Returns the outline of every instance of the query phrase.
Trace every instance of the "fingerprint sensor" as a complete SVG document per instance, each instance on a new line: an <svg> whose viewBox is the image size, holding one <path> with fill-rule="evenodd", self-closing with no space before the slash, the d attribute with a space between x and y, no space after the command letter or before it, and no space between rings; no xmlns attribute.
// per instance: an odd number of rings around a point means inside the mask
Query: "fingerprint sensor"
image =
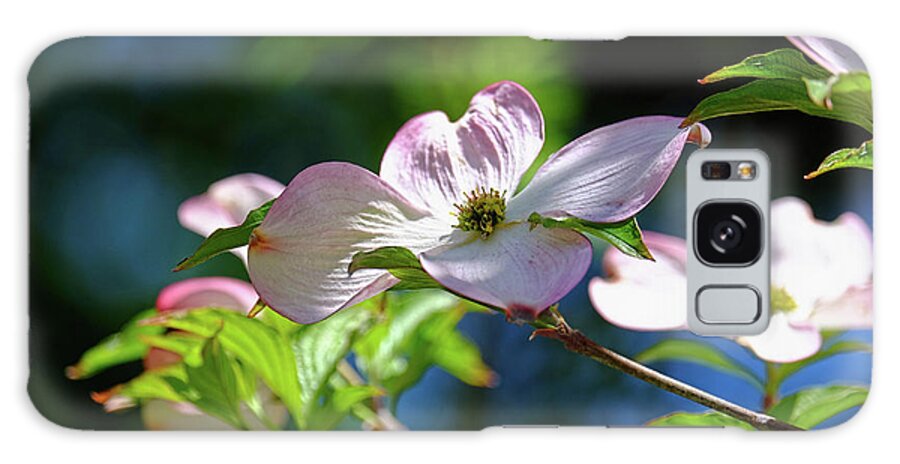
<svg viewBox="0 0 900 464"><path fill-rule="evenodd" d="M696 308L698 319L707 324L751 324L759 319L761 312L761 298L758 290L751 286L743 285L730 286L726 285L709 285L701 288L697 293Z"/></svg>

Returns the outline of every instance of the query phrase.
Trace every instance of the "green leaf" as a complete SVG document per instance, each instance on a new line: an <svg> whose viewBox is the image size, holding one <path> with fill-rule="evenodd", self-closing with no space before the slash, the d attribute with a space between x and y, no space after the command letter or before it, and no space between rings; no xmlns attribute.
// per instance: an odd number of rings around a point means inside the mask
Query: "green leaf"
<svg viewBox="0 0 900 464"><path fill-rule="evenodd" d="M179 262L173 271L180 271L194 267L222 253L248 244L252 233L262 222L275 200L274 199L249 212L243 223L234 227L218 229L205 239L193 254Z"/></svg>
<svg viewBox="0 0 900 464"><path fill-rule="evenodd" d="M194 335L177 332L171 332L166 334L152 335L147 335L140 337L144 342L151 347L162 349L180 355L184 363L191 366L199 366L202 362L202 352L206 342L206 339Z"/></svg>
<svg viewBox="0 0 900 464"><path fill-rule="evenodd" d="M806 84L801 80L778 79L760 79L736 88L709 96L700 102L682 123L682 127L705 120L725 116L783 110L796 110L814 116L839 120L855 124L872 133L872 111L870 94L862 92L837 93L832 96L833 108L829 109L816 105L808 96Z"/></svg>
<svg viewBox="0 0 900 464"><path fill-rule="evenodd" d="M358 305L338 312L332 316L318 323L302 326L291 336L290 345L296 360L299 383L301 387L304 413L308 413L334 373L339 362L347 356L358 333L370 324L373 312L370 307L371 303Z"/></svg>
<svg viewBox="0 0 900 464"><path fill-rule="evenodd" d="M339 388L335 390L332 396L332 403L337 411L344 413L349 412L352 407L366 400L383 395L384 391L377 387L370 385L358 385L356 386L348 386Z"/></svg>
<svg viewBox="0 0 900 464"><path fill-rule="evenodd" d="M467 309L463 306L457 306L448 311L432 314L419 326L414 335L408 342L404 351L408 356L403 373L384 380L384 387L392 393L397 394L417 384L430 367L436 366L467 384L480 387L490 387L496 384L497 376L484 362L477 346L456 330L456 326L465 314Z"/></svg>
<svg viewBox="0 0 900 464"><path fill-rule="evenodd" d="M701 365L745 379L762 392L764 388L762 381L750 370L736 361L714 346L704 343L690 340L676 339L667 339L656 344L634 357L638 362L649 363L667 361L678 361L689 362Z"/></svg>
<svg viewBox="0 0 900 464"><path fill-rule="evenodd" d="M533 213L527 218L532 228L539 226L547 228L564 228L573 230L599 238L606 241L630 257L653 260L652 254L642 240L642 233L635 218L630 219L616 223L596 223L576 218L570 218L556 219L542 216L537 213Z"/></svg>
<svg viewBox="0 0 900 464"><path fill-rule="evenodd" d="M481 311L482 307L455 297L443 291L429 291L424 290L408 293L389 293L384 296L384 319L358 339L354 347L357 362L373 384L382 386L392 395L397 395L416 383L429 368L436 365L465 382L474 385L488 386L494 383L495 375L484 363L476 346L458 332L455 327L464 314L473 311Z"/></svg>
<svg viewBox="0 0 900 464"><path fill-rule="evenodd" d="M380 248L370 251L356 253L352 258L348 268L348 273L352 274L361 269L400 269L404 268L417 269L422 269L417 257L407 248L395 246Z"/></svg>
<svg viewBox="0 0 900 464"><path fill-rule="evenodd" d="M403 247L391 246L358 253L354 255L348 268L348 273L352 274L361 269L381 269L386 270L402 281L392 288L396 290L410 290L434 288L442 288L442 286L423 270L417 257L410 250Z"/></svg>
<svg viewBox="0 0 900 464"><path fill-rule="evenodd" d="M780 49L766 53L753 55L734 65L724 67L708 75L700 80L701 84L713 83L727 79L748 77L755 78L816 79L824 79L829 77L830 73L820 66L808 62L802 53L794 49Z"/></svg>
<svg viewBox="0 0 900 464"><path fill-rule="evenodd" d="M812 179L820 175L837 169L848 168L859 168L873 170L873 140L865 141L861 146L854 148L844 148L836 151L827 156L816 170L804 176L804 179Z"/></svg>
<svg viewBox="0 0 900 464"><path fill-rule="evenodd" d="M203 411L222 420L238 429L248 429L241 411L241 399L238 379L234 369L234 363L223 350L217 338L212 338L207 341L203 350L203 363L198 367L185 366L186 380L170 377L164 378L177 393Z"/></svg>
<svg viewBox="0 0 900 464"><path fill-rule="evenodd" d="M483 360L478 346L453 327L441 334L431 334L436 336L428 340L431 345L431 356L435 365L468 385L480 387L494 387L497 382L497 375Z"/></svg>
<svg viewBox="0 0 900 464"><path fill-rule="evenodd" d="M172 388L169 379L187 380L184 365L178 364L163 368L146 371L129 381L114 387L104 392L92 393L91 397L96 402L104 405L104 409L108 412L113 412L132 407L145 400L158 399L176 402L187 401L179 393Z"/></svg>
<svg viewBox="0 0 900 464"><path fill-rule="evenodd" d="M680 412L667 415L650 421L645 425L659 427L735 427L747 430L755 430L752 426L744 422L716 411L710 411L702 413L694 413Z"/></svg>
<svg viewBox="0 0 900 464"><path fill-rule="evenodd" d="M843 94L856 93L856 98L867 100L871 109L871 82L868 73L860 71L857 72L847 73L821 78L803 78L810 100L820 107L831 109L833 106L832 96L836 94Z"/></svg>
<svg viewBox="0 0 900 464"><path fill-rule="evenodd" d="M781 420L805 429L810 429L835 415L851 408L861 406L865 401L868 394L868 388L857 386L829 386L827 387L816 387L800 391L796 393L786 397L769 409L768 413Z"/></svg>
<svg viewBox="0 0 900 464"><path fill-rule="evenodd" d="M865 343L852 341L838 341L821 350L812 356L802 360L791 363L780 364L774 365L773 372L773 377L769 380L776 385L780 385L783 381L799 371L811 365L836 355L849 353L862 352L871 352L871 345Z"/></svg>
<svg viewBox="0 0 900 464"><path fill-rule="evenodd" d="M460 304L461 300L445 292L424 290L410 293L388 293L384 295L383 307L385 308L385 318L358 339L354 346L354 350L359 357L366 372L376 379L382 379L395 374L404 368L405 361L397 362L403 351L421 324L433 314L449 310L455 305Z"/></svg>
<svg viewBox="0 0 900 464"><path fill-rule="evenodd" d="M110 367L142 359L147 353L149 347L141 338L142 336L160 334L165 330L161 327L147 326L140 324L142 320L152 317L157 314L155 309L149 309L139 313L122 326L119 332L107 337L84 353L76 364L66 368L66 376L71 379L83 379L91 377Z"/></svg>
<svg viewBox="0 0 900 464"><path fill-rule="evenodd" d="M279 397L293 416L299 427L303 427L303 412L302 395L297 373L296 364L289 340L284 334L262 322L227 309L196 309L182 314L173 314L159 322L169 328L190 332L206 338L216 336L223 348L240 361L255 371L275 395Z"/></svg>

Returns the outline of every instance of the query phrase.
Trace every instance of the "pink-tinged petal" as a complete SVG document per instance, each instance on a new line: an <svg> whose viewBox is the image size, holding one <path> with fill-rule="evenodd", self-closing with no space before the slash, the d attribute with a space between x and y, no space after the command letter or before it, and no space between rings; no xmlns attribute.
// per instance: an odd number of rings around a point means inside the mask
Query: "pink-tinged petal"
<svg viewBox="0 0 900 464"><path fill-rule="evenodd" d="M767 361L778 363L786 363L798 361L813 355L821 348L822 342L821 335L815 327L808 325L797 325L790 323L786 313L775 313L770 318L769 325L765 332L758 335L738 337L738 342L748 347L760 358Z"/></svg>
<svg viewBox="0 0 900 464"><path fill-rule="evenodd" d="M837 299L819 303L814 310L809 319L812 324L821 329L834 330L871 329L873 320L873 298L872 285L853 286Z"/></svg>
<svg viewBox="0 0 900 464"><path fill-rule="evenodd" d="M506 310L512 317L523 318L534 317L566 295L581 279L587 271L592 257L590 242L580 234L566 229L530 229L528 224L517 224L499 229L485 241L470 233L455 233L451 244L422 254L420 260L426 272L443 285L455 292L473 300Z"/></svg>
<svg viewBox="0 0 900 464"><path fill-rule="evenodd" d="M635 215L653 199L666 181L679 158L686 143L691 142L703 147L709 143L711 136L705 126L698 124L682 129L678 127L683 118L664 116L650 116L631 119L597 129L586 134L565 146L545 163L526 187L510 201L508 215L509 219L521 219L536 211L544 215L573 216L595 222L617 222Z"/></svg>
<svg viewBox="0 0 900 464"><path fill-rule="evenodd" d="M436 216L452 221L448 213L455 210L453 205L464 200L463 194L479 188L494 188L509 195L513 194L522 175L538 154L543 144L544 134L543 116L535 100L524 88L513 82L505 81L490 85L474 96L466 113L457 122L450 122L446 114L437 111L420 115L407 122L398 132L387 148L380 169L380 176L414 204L433 212Z"/></svg>
<svg viewBox="0 0 900 464"><path fill-rule="evenodd" d="M226 277L199 277L177 282L166 287L159 293L156 303L156 307L159 312L208 307L225 308L247 313L259 299L252 285L244 281Z"/></svg>
<svg viewBox="0 0 900 464"><path fill-rule="evenodd" d="M200 235L206 237L217 229L236 225L233 217L223 206L218 203L208 194L202 194L190 198L181 203L177 213L180 224L187 229Z"/></svg>
<svg viewBox="0 0 900 464"><path fill-rule="evenodd" d="M604 266L608 278L593 278L589 286L589 296L594 307L603 318L616 326L639 331L678 330L687 329L687 284L685 271L686 251L684 239L651 232L644 232L644 241L657 261L639 260L625 255L613 247L608 248L604 256Z"/></svg>
<svg viewBox="0 0 900 464"><path fill-rule="evenodd" d="M184 227L206 237L216 229L239 225L246 217L249 212L281 194L284 189L284 185L270 178L257 174L248 173L231 176L211 184L206 193L193 197L182 203L178 211L178 219Z"/></svg>
<svg viewBox="0 0 900 464"><path fill-rule="evenodd" d="M772 270L772 285L784 288L798 304L798 309L792 312L792 320L807 319L818 303L835 300L853 287L866 285L871 282L873 259L872 238L870 229L860 217L852 213L845 213L832 223L815 219L809 205L802 200L792 197L785 197L772 202L771 208Z"/></svg>
<svg viewBox="0 0 900 464"><path fill-rule="evenodd" d="M182 203L178 209L178 219L182 226L206 238L217 229L231 227L241 224L249 212L281 194L285 187L279 182L260 174L246 173L228 177L211 184L206 193L192 197ZM246 246L232 251L246 263Z"/></svg>
<svg viewBox="0 0 900 464"><path fill-rule="evenodd" d="M842 43L834 40L820 37L802 37L794 36L788 38L789 41L815 62L833 74L837 74L846 73L854 71L866 71L866 67L861 58L851 49Z"/></svg>
<svg viewBox="0 0 900 464"><path fill-rule="evenodd" d="M416 253L435 247L453 230L447 221L437 219L409 202L378 176L358 166L349 163L329 162L315 165L304 170L296 176L272 207L264 221L253 233L250 244L248 270L253 285L271 308L295 322L312 323L396 285L397 280L385 271L368 269L348 274L348 266L353 254L388 246L403 246Z"/></svg>

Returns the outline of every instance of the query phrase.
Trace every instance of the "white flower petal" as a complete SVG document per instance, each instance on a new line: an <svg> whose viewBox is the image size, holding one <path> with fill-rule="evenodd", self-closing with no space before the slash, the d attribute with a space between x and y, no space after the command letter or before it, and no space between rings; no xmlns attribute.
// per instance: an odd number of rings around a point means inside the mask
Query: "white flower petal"
<svg viewBox="0 0 900 464"><path fill-rule="evenodd" d="M499 229L485 240L472 233L455 232L451 244L422 254L420 260L425 270L436 280L453 291L470 299L507 310L512 317L532 318L561 299L581 280L590 265L592 254L590 242L580 234L566 229L530 229L529 224L517 224Z"/></svg>
<svg viewBox="0 0 900 464"><path fill-rule="evenodd" d="M508 215L510 219L523 219L535 211L543 215L572 216L595 222L617 222L633 216L650 202L662 187L678 160L686 143L692 142L704 147L710 140L710 133L701 123L682 129L678 127L683 118L664 116L649 116L631 119L597 129L586 134L565 146L545 163L521 192L510 200Z"/></svg>
<svg viewBox="0 0 900 464"><path fill-rule="evenodd" d="M767 361L779 363L795 362L813 355L821 348L822 340L818 329L812 326L800 326L792 324L785 313L776 313L771 315L768 328L760 335L738 337L736 341L748 347L760 358Z"/></svg>
<svg viewBox="0 0 900 464"><path fill-rule="evenodd" d="M386 150L380 169L380 176L414 204L430 211L436 216L452 221L449 213L455 211L453 205L464 201L464 194L479 188L494 188L501 192L506 191L508 196L513 194L521 176L537 156L543 144L544 132L543 119L538 105L527 91L516 83L505 81L490 85L474 96L465 115L456 122L450 122L446 114L439 112L427 113L413 118L400 129Z"/></svg>
<svg viewBox="0 0 900 464"><path fill-rule="evenodd" d="M403 246L417 253L441 244L441 237L450 233L450 226L414 206L376 175L358 166L347 163L330 162L314 165L299 173L272 207L263 223L252 233L249 256L249 274L253 284L261 296L274 310L296 322L312 323L385 290L398 282L388 272L377 270L360 270L352 275L348 275L348 266L354 254L387 246Z"/></svg>
<svg viewBox="0 0 900 464"><path fill-rule="evenodd" d="M840 330L863 329L871 329L873 320L873 296L872 285L853 286L835 300L821 302L816 306L809 319L815 326L821 329Z"/></svg>
<svg viewBox="0 0 900 464"><path fill-rule="evenodd" d="M643 331L678 330L687 328L687 284L685 271L686 251L684 239L651 232L644 232L644 241L657 261L640 260L625 255L613 247L609 247L604 256L604 265L607 275L607 279L593 278L589 287L589 296L594 307L605 320L620 327Z"/></svg>
<svg viewBox="0 0 900 464"><path fill-rule="evenodd" d="M854 286L865 285L871 281L872 265L872 243L871 232L862 219L852 213L845 213L832 223L816 220L809 205L802 200L792 197L785 197L772 202L771 208L772 270L772 285L784 288L798 304L798 308L792 314L792 320L803 320L807 318L820 300L829 301L838 298Z"/></svg>

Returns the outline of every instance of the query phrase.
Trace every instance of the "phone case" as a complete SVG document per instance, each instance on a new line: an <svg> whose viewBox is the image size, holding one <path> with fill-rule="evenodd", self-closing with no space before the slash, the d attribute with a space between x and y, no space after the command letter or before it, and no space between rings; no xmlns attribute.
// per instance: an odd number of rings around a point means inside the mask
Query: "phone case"
<svg viewBox="0 0 900 464"><path fill-rule="evenodd" d="M43 50L30 69L30 397L40 414L65 428L108 430L477 430L497 426L695 426L772 430L829 428L850 419L865 401L871 376L872 300L872 103L870 77L858 55L840 42L814 37L636 37L613 41L540 40L522 37L399 38L93 37L64 40ZM768 329L759 335L701 337L687 330L685 165L692 152L705 147L762 150L771 168L771 313Z"/></svg>

